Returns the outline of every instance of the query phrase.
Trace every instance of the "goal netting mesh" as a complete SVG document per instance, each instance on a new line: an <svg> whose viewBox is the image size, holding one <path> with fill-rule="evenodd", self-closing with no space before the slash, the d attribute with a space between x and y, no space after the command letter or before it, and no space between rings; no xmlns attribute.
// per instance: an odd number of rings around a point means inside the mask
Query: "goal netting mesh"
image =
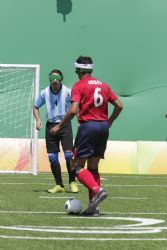
<svg viewBox="0 0 167 250"><path fill-rule="evenodd" d="M30 173L37 174L37 134L32 113L32 108L34 100L37 97L39 89L39 65L5 65L1 64L0 67L0 173Z"/></svg>

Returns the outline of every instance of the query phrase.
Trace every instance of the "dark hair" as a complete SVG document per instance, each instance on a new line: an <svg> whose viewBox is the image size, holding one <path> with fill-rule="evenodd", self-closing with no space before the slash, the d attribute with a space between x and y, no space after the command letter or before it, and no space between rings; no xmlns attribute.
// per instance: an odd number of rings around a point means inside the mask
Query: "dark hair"
<svg viewBox="0 0 167 250"><path fill-rule="evenodd" d="M76 61L76 63L81 64L93 64L92 58L88 56L79 56ZM93 70L94 69L88 69L80 68L76 68L76 73L80 73L91 74Z"/></svg>
<svg viewBox="0 0 167 250"><path fill-rule="evenodd" d="M54 73L55 73L59 74L62 78L63 81L63 77L64 77L62 72L61 71L57 69L53 69L49 74L49 76L53 74Z"/></svg>
<svg viewBox="0 0 167 250"><path fill-rule="evenodd" d="M87 56L79 56L76 61L77 63L82 64L93 64L92 58Z"/></svg>

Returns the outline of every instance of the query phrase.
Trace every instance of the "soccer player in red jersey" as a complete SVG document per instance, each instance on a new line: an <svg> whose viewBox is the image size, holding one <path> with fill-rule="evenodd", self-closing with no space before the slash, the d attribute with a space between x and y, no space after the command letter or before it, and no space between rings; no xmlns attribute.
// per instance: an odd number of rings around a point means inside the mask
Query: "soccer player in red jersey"
<svg viewBox="0 0 167 250"><path fill-rule="evenodd" d="M76 173L77 178L82 184L88 188L89 196L89 204L87 209L81 214L86 215L96 215L98 212L97 207L107 196L106 191L100 187L100 177L98 169L99 162L102 157L103 159L109 135L109 127L111 127L114 121L119 115L123 108L122 104L116 95L107 84L91 76L94 66L91 57L81 56L75 61L75 70L80 80L74 84L72 89L71 106L61 123L51 129L51 133L57 133L63 125L72 119L78 112L78 119L79 125L74 145L74 156L71 162L71 167ZM108 103L112 104L114 108L112 113L108 118ZM87 169L84 168L86 161L87 163Z"/></svg>

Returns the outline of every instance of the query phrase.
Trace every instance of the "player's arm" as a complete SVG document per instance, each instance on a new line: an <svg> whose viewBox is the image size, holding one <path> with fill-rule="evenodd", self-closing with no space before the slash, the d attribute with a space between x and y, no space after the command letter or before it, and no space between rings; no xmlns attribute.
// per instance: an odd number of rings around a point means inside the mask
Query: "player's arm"
<svg viewBox="0 0 167 250"><path fill-rule="evenodd" d="M39 114L39 108L43 105L45 104L45 90L46 89L42 90L40 94L37 98L34 104L33 109L33 114L35 118L36 122L36 129L39 130L41 129L42 125L42 124Z"/></svg>
<svg viewBox="0 0 167 250"><path fill-rule="evenodd" d="M39 109L37 107L33 106L33 114L35 118L36 122L36 129L39 130L41 129L42 125L42 123L40 119L39 113Z"/></svg>
<svg viewBox="0 0 167 250"><path fill-rule="evenodd" d="M111 102L111 103L114 107L113 111L110 117L109 118L109 122L111 128L113 121L114 123L114 119L115 121L120 114L123 108L123 104L117 99Z"/></svg>
<svg viewBox="0 0 167 250"><path fill-rule="evenodd" d="M70 106L69 110L63 119L62 122L61 122L57 125L51 128L50 132L53 134L56 134L62 127L62 126L72 120L77 113L79 109L79 102L72 102L71 106Z"/></svg>
<svg viewBox="0 0 167 250"><path fill-rule="evenodd" d="M78 128L80 126L79 119L78 120L79 116L79 108L76 114L77 119L78 123Z"/></svg>

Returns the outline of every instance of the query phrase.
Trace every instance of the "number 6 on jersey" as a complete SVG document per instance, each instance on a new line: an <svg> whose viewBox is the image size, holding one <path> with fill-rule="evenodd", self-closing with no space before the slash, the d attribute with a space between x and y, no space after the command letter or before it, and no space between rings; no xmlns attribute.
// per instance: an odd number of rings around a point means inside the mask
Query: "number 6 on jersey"
<svg viewBox="0 0 167 250"><path fill-rule="evenodd" d="M95 107L98 107L102 105L103 103L103 98L101 94L98 93L101 91L101 88L95 88L94 95L94 103Z"/></svg>

